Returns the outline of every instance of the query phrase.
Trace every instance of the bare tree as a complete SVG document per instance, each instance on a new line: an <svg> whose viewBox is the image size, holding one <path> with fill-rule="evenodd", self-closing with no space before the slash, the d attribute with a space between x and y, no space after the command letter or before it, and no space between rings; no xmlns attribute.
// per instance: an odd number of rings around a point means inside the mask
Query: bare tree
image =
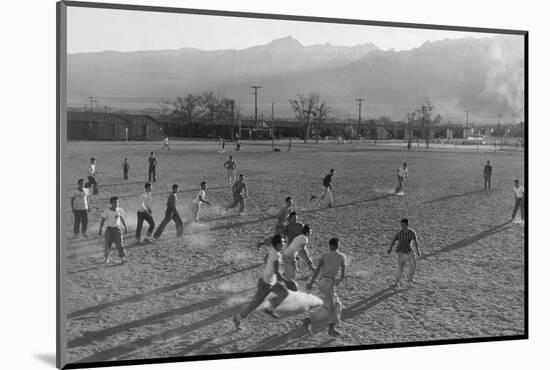
<svg viewBox="0 0 550 370"><path fill-rule="evenodd" d="M204 92L201 96L203 109L204 108L207 119L211 126L212 132L212 136L215 137L216 135L217 121L223 116L223 112L222 105L218 96L212 92Z"/></svg>
<svg viewBox="0 0 550 370"><path fill-rule="evenodd" d="M232 141L233 139L234 134L235 112L235 106L236 104L234 99L224 98L221 101L222 115L224 119L230 122L231 126L230 133L230 137Z"/></svg>
<svg viewBox="0 0 550 370"><path fill-rule="evenodd" d="M425 103L415 112L421 116L422 127L426 144L426 148L429 148L429 144L433 135L433 128L440 124L443 118L439 114L432 119L432 112L434 107L433 107L427 98Z"/></svg>
<svg viewBox="0 0 550 370"><path fill-rule="evenodd" d="M306 96L302 94L297 94L297 99L293 99L289 100L290 105L292 110L295 114L298 121L304 123L304 143L306 143L309 136L310 128L310 123L311 119L315 114L315 110L318 104L319 100L319 95L313 92Z"/></svg>
<svg viewBox="0 0 550 370"><path fill-rule="evenodd" d="M193 124L199 120L203 112L201 105L202 100L201 96L190 94L184 97L176 97L175 101L169 103L174 107L173 114L179 117L182 117L189 128L188 135L192 137Z"/></svg>
<svg viewBox="0 0 550 370"><path fill-rule="evenodd" d="M331 110L330 109L326 103L326 101L324 101L316 107L314 112L316 117L317 127L316 144L318 144L320 133L321 128L321 124L325 122L326 121Z"/></svg>

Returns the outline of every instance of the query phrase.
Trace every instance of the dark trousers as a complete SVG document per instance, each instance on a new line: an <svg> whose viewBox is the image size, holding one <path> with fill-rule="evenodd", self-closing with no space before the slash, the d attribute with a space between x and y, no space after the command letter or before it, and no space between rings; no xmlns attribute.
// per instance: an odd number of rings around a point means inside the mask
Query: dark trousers
<svg viewBox="0 0 550 370"><path fill-rule="evenodd" d="M128 180L128 171L129 170L125 169L123 171L123 176L124 180Z"/></svg>
<svg viewBox="0 0 550 370"><path fill-rule="evenodd" d="M146 221L149 225L149 227L147 231L147 237L151 236L154 229L155 224L152 216L148 213L140 211L138 211L137 214L137 226L135 236L135 240L139 241L141 237L141 233L144 221Z"/></svg>
<svg viewBox="0 0 550 370"><path fill-rule="evenodd" d="M149 167L148 176L149 180L147 181L152 182L150 181L156 182L156 167L152 166Z"/></svg>
<svg viewBox="0 0 550 370"><path fill-rule="evenodd" d="M88 221L88 210L75 210L73 211L74 215L74 225L73 230L75 235L78 235L81 228L82 234L86 234L87 227Z"/></svg>
<svg viewBox="0 0 550 370"><path fill-rule="evenodd" d="M122 233L120 229L115 227L107 227L105 234L105 247L104 254L107 259L109 256L112 244L115 243L117 248L119 257L121 258L126 256L123 244L123 240Z"/></svg>
<svg viewBox="0 0 550 370"><path fill-rule="evenodd" d="M524 220L524 198L517 198L516 196L514 209L513 211L512 218L513 220L516 216L518 209L521 211L521 219Z"/></svg>
<svg viewBox="0 0 550 370"><path fill-rule="evenodd" d="M93 186L93 195L94 195L98 194L98 185L95 179L95 176L90 176L92 175L88 176L88 181L85 185L85 187L90 188L88 187Z"/></svg>
<svg viewBox="0 0 550 370"><path fill-rule="evenodd" d="M163 220L159 226L158 226L157 230L154 235L155 238L159 238L161 235L164 229L171 220L175 220L174 221L176 225L177 235L178 237L183 235L183 223L179 214L176 210L171 210L167 209L165 213L165 216Z"/></svg>
<svg viewBox="0 0 550 370"><path fill-rule="evenodd" d="M240 213L242 213L244 211L245 207L245 203L244 198L241 194L235 193L233 195L233 201L227 208L232 209L230 208L234 208L238 205L240 205L239 212Z"/></svg>
<svg viewBox="0 0 550 370"><path fill-rule="evenodd" d="M283 284L277 283L272 286L266 283L265 283L263 279L258 280L257 290L253 298L247 305L239 314L240 318L242 319L246 318L249 314L262 304L264 300L270 293L274 293L276 295L270 300L271 308L273 310L282 303L282 301L289 295L287 288L282 285Z"/></svg>
<svg viewBox="0 0 550 370"><path fill-rule="evenodd" d="M491 188L491 176L489 175L484 175L484 189L486 190L490 190Z"/></svg>

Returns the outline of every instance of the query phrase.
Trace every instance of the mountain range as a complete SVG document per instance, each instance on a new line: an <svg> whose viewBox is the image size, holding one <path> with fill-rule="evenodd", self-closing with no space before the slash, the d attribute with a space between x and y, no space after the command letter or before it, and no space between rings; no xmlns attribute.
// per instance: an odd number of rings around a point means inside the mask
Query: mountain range
<svg viewBox="0 0 550 370"><path fill-rule="evenodd" d="M404 51L381 50L369 42L350 47L327 44L306 46L289 36L266 44L239 50L234 49L207 51L191 48L171 50L123 52L111 51L69 54L67 62L69 105L93 95L101 104L121 108L155 107L160 98L172 100L177 96L212 91L236 100L245 115L252 112L254 99L250 87L254 85L262 86L258 96L260 112L271 115L271 102L275 102L278 116L291 117L288 101L300 93L316 92L327 102L334 117L357 117L356 98L365 98L363 117L389 116L398 121L408 113L428 102L447 120L461 121L468 109L473 122L495 120L499 113L514 122L524 118L524 49L523 38L519 36L494 36L496 37L451 39L424 43L419 47Z"/></svg>

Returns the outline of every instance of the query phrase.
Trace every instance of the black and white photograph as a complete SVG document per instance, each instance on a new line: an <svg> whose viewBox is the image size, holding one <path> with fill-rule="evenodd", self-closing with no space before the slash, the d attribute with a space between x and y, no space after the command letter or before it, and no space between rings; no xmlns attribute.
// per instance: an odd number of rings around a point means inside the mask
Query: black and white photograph
<svg viewBox="0 0 550 370"><path fill-rule="evenodd" d="M302 353L527 338L526 238L528 215L526 71L527 31L391 23L338 19L185 9L158 9L63 2L58 4L59 129L61 162L58 236L60 327L58 364L81 367L166 359L186 360Z"/></svg>

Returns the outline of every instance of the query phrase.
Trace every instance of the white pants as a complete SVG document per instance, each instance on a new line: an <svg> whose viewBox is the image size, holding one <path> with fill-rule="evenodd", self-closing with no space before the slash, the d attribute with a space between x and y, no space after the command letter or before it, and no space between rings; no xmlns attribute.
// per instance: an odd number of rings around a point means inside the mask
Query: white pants
<svg viewBox="0 0 550 370"><path fill-rule="evenodd" d="M331 187L326 187L325 190L324 194L321 197L321 199L324 199L328 194L329 200L329 204L333 205L334 203L333 194L330 188Z"/></svg>
<svg viewBox="0 0 550 370"><path fill-rule="evenodd" d="M235 182L235 170L233 169L227 169L227 179L230 186Z"/></svg>
<svg viewBox="0 0 550 370"><path fill-rule="evenodd" d="M415 254L412 250L410 253L397 253L398 257L398 264L395 278L395 282L398 283L400 282L406 264L408 264L408 272L407 276L408 280L412 280L414 277L416 269L416 258Z"/></svg>

